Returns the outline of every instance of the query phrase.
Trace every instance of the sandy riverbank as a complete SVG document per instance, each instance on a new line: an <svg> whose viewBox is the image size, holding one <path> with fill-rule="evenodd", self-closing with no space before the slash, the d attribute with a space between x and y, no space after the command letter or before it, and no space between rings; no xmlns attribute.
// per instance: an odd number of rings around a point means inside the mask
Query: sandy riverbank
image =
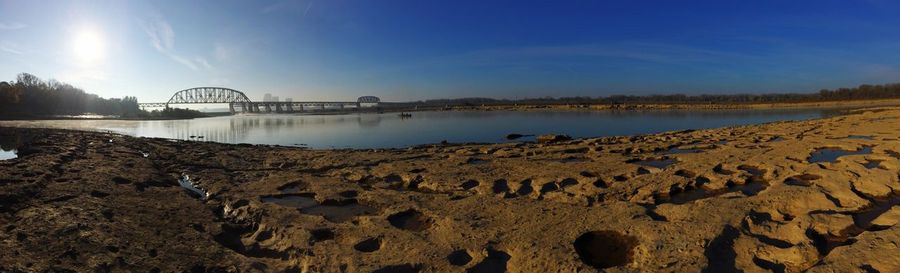
<svg viewBox="0 0 900 273"><path fill-rule="evenodd" d="M236 272L542 272L595 272L598 267L610 272L668 272L865 271L895 272L899 270L900 204L900 109L889 108L824 119L639 136L581 139L548 144L522 143L426 147L394 150L324 150L147 139L91 132L38 129L1 129L0 135L17 135L26 148L20 149L20 158L0 162L0 268L1 272L65 271ZM198 196L178 186L183 174L209 198ZM852 151L851 155L829 158L842 150Z"/></svg>

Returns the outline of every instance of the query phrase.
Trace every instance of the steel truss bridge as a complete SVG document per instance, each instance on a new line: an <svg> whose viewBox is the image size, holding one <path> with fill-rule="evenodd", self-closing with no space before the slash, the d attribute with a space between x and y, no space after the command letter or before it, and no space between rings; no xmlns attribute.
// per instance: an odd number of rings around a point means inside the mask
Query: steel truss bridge
<svg viewBox="0 0 900 273"><path fill-rule="evenodd" d="M373 106L378 106L381 102L379 98L374 96L367 96L359 97L355 102L333 101L268 101L252 102L243 92L229 88L217 87L198 87L177 91L167 102L161 103L139 103L140 108L163 107L168 108L169 105L186 104L228 104L231 113L236 113L239 108L241 112L250 113L270 113L274 112L281 113L299 112L317 110L324 110L328 108L337 109L341 109L354 108L358 110L364 107L362 105Z"/></svg>

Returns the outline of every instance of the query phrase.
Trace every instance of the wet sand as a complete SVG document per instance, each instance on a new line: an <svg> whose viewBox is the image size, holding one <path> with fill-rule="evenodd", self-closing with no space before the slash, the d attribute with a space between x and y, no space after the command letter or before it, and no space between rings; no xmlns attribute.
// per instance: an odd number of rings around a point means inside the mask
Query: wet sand
<svg viewBox="0 0 900 273"><path fill-rule="evenodd" d="M550 143L517 143L482 145L434 145L405 149L373 150L312 150L299 148L148 139L103 133L44 129L1 129L0 134L25 136L17 158L0 162L0 272L117 272L596 272L599 268L609 272L847 272L897 272L900 268L900 205L900 109L877 109L824 119L648 135L567 140Z"/></svg>

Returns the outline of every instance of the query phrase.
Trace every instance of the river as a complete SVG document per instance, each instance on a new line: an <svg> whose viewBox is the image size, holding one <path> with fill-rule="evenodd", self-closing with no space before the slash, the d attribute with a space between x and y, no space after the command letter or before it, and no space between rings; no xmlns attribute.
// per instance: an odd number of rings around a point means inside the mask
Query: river
<svg viewBox="0 0 900 273"><path fill-rule="evenodd" d="M64 128L109 131L135 136L229 143L267 144L319 148L393 148L440 142L445 140L453 143L472 142L507 142L506 135L512 133L534 135L550 133L567 134L573 137L588 137L645 134L676 130L698 129L762 123L776 121L810 119L831 116L839 111L832 109L764 109L760 110L665 110L643 111L543 112L490 111L486 112L447 111L433 112L413 112L411 117L401 117L397 113L330 115L237 115L184 120L144 121L116 120L52 120L30 121L0 121L0 126ZM534 139L526 137L516 141L526 141Z"/></svg>

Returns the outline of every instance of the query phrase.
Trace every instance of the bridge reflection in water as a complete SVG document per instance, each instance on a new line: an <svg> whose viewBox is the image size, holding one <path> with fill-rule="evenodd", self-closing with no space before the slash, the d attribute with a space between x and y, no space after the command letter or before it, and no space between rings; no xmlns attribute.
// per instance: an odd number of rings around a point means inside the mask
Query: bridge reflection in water
<svg viewBox="0 0 900 273"><path fill-rule="evenodd" d="M351 131L356 131L360 128L377 128L383 119L400 119L394 115L376 114L353 115L256 115L220 117L186 120L141 121L137 122L123 121L107 125L104 129L134 135L169 138L182 140L199 141L207 141L225 143L247 143L304 146L309 143L303 143L304 136L316 138L322 137L333 138L342 138L331 136L335 131L343 131L355 136ZM287 142L287 139L295 139Z"/></svg>
<svg viewBox="0 0 900 273"><path fill-rule="evenodd" d="M182 104L228 104L231 113L235 113L239 111L247 113L285 113L302 112L331 109L346 110L350 109L359 111L365 108L377 108L381 103L380 98L373 96L363 96L352 102L340 101L267 101L253 102L243 92L229 88L217 87L197 87L178 91L172 96L169 101L162 103L138 103L141 108L163 107L167 108L171 105Z"/></svg>

